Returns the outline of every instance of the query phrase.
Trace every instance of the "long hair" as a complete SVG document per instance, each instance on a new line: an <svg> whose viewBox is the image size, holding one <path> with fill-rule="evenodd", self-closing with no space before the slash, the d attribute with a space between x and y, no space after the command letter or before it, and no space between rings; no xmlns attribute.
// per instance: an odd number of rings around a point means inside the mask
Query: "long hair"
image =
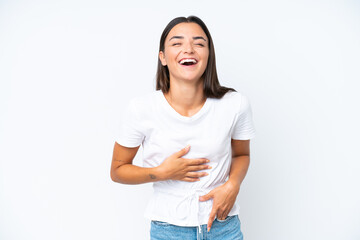
<svg viewBox="0 0 360 240"><path fill-rule="evenodd" d="M216 66L215 53L213 42L209 31L204 22L199 18L195 16L190 16L188 17L178 17L169 22L165 28L162 34L160 39L160 43L159 52L164 50L165 40L169 33L173 27L180 23L195 23L199 25L205 33L208 39L209 55L208 59L207 66L202 76L204 80L204 96L211 98L216 98L220 99L229 91L237 91L232 88L228 88L220 85L217 74ZM162 65L160 59L158 59L158 64L156 76L156 90L162 90L163 93L168 93L170 86L170 79L168 67Z"/></svg>

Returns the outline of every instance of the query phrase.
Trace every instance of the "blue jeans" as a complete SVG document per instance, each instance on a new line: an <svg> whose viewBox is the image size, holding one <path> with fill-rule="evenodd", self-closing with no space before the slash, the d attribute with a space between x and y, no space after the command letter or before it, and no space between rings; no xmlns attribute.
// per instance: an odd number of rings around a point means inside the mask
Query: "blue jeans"
<svg viewBox="0 0 360 240"><path fill-rule="evenodd" d="M241 223L237 214L232 216L228 216L225 220L221 220L215 219L209 232L207 232L207 224L201 225L201 232L200 234L197 227L186 227L174 225L165 222L157 221L151 221L151 225L150 234L151 240L211 240L243 240L243 235L240 228Z"/></svg>

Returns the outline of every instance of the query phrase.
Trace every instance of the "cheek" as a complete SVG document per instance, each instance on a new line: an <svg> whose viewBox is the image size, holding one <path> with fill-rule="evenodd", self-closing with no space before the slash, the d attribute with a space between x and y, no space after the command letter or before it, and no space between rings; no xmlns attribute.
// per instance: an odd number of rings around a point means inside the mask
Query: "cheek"
<svg viewBox="0 0 360 240"><path fill-rule="evenodd" d="M206 68L208 63L209 57L209 55L205 55L203 59L204 59L204 70Z"/></svg>
<svg viewBox="0 0 360 240"><path fill-rule="evenodd" d="M209 58L209 51L208 50L204 50L206 51L202 52L202 57L205 63L207 63Z"/></svg>
<svg viewBox="0 0 360 240"><path fill-rule="evenodd" d="M165 59L168 65L174 65L178 63L175 61L176 59L176 53L172 52L168 52L168 54L167 54Z"/></svg>
<svg viewBox="0 0 360 240"><path fill-rule="evenodd" d="M173 47L172 48L168 47L169 48L165 48L165 57L166 55L168 59L174 58L179 52L179 49L177 49Z"/></svg>

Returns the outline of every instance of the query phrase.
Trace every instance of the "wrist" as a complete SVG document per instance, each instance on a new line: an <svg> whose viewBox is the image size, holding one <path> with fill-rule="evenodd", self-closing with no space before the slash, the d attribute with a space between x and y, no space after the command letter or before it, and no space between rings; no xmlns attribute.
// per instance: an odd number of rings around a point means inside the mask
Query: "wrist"
<svg viewBox="0 0 360 240"><path fill-rule="evenodd" d="M161 165L158 166L153 168L153 174L155 177L154 181L162 181L167 180L166 178L166 174L161 167Z"/></svg>
<svg viewBox="0 0 360 240"><path fill-rule="evenodd" d="M240 187L240 183L237 181L230 179L225 183L225 184L233 189L233 190L238 191L239 191Z"/></svg>

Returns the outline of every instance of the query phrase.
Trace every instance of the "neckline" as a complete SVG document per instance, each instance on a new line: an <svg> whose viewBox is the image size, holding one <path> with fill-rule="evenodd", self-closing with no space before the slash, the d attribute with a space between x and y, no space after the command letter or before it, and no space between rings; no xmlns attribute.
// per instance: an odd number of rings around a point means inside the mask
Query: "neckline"
<svg viewBox="0 0 360 240"><path fill-rule="evenodd" d="M165 97L162 91L161 90L157 90L159 91L159 94L162 104L168 112L176 118L182 121L193 121L200 118L206 111L208 109L210 100L209 98L206 98L205 102L199 111L197 111L194 115L187 117L189 116L184 116L177 112L170 104Z"/></svg>

